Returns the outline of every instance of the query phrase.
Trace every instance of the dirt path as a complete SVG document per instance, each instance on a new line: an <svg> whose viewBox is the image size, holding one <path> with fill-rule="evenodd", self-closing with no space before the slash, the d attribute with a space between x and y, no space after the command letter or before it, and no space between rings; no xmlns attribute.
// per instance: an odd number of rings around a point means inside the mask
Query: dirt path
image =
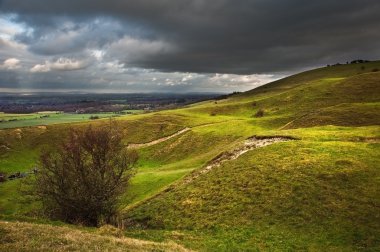
<svg viewBox="0 0 380 252"><path fill-rule="evenodd" d="M217 124L221 124L230 122L235 121L243 121L246 119L232 119L228 120L214 122L206 123L193 126L192 128L199 128L206 127Z"/></svg>
<svg viewBox="0 0 380 252"><path fill-rule="evenodd" d="M221 164L227 161L235 160L240 156L249 151L254 149L264 147L278 142L282 142L289 141L295 139L288 137L252 137L244 141L243 145L231 151L224 152L219 155L212 160L203 168L195 172L188 177L183 180L184 184L189 183L201 175L206 173L215 168L221 166Z"/></svg>
<svg viewBox="0 0 380 252"><path fill-rule="evenodd" d="M139 148L151 146L165 141L177 136L186 132L190 130L191 129L187 127L173 134L166 137L161 138L154 140L150 142L144 143L134 144L130 144L129 143L128 148L133 148L137 149Z"/></svg>
<svg viewBox="0 0 380 252"><path fill-rule="evenodd" d="M136 149L151 146L165 141L182 134L194 128L206 127L211 125L224 123L229 121L222 121L220 122L207 123L203 124L197 125L191 128L187 127L169 136L157 139L146 143L128 144L128 148L134 148ZM230 121L241 120L243 119L241 119L235 119L233 120Z"/></svg>

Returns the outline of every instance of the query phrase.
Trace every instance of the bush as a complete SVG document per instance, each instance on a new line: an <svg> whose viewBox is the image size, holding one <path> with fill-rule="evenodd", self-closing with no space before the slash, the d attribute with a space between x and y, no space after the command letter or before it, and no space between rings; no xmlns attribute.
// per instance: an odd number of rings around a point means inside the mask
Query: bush
<svg viewBox="0 0 380 252"><path fill-rule="evenodd" d="M96 128L90 126L84 130L71 129L68 138L64 140L57 150L51 151L43 151L40 158L40 170L36 177L34 189L34 193L42 203L45 211L50 217L56 218L71 223L78 223L92 226L96 226L102 223L108 223L116 210L117 197L125 190L128 182L132 175L132 168L137 160L137 153L134 151L127 151L122 143L122 136L112 120L108 126Z"/></svg>
<svg viewBox="0 0 380 252"><path fill-rule="evenodd" d="M92 116L94 115L90 116L90 118L88 119L94 120L99 119L99 116Z"/></svg>
<svg viewBox="0 0 380 252"><path fill-rule="evenodd" d="M372 72L378 72L380 70L378 68L374 68L373 70L372 68Z"/></svg>
<svg viewBox="0 0 380 252"><path fill-rule="evenodd" d="M264 115L264 110L263 109L259 109L254 116L258 118L261 117L265 116Z"/></svg>
<svg viewBox="0 0 380 252"><path fill-rule="evenodd" d="M0 182L5 182L7 179L6 174L2 172L0 172Z"/></svg>

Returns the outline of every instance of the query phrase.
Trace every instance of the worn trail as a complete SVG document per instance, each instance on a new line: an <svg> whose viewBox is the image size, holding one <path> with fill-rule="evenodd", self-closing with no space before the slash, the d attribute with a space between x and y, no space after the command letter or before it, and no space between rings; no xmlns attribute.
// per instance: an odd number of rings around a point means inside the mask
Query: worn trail
<svg viewBox="0 0 380 252"><path fill-rule="evenodd" d="M188 127L185 128L171 135L148 142L144 143L136 143L128 144L128 148L134 148L136 149L151 146L168 140L172 138L182 134L192 129ZM217 122L201 124L196 126L192 127L193 128L205 127L216 124L224 123L227 121L223 121L221 122ZM242 119L234 119L236 120L232 120L230 121L240 120Z"/></svg>
<svg viewBox="0 0 380 252"><path fill-rule="evenodd" d="M165 141L182 134L190 130L191 129L187 127L169 136L157 139L150 142L144 143L134 144L130 144L129 143L128 148L134 148L136 149L151 146L157 144L158 144Z"/></svg>

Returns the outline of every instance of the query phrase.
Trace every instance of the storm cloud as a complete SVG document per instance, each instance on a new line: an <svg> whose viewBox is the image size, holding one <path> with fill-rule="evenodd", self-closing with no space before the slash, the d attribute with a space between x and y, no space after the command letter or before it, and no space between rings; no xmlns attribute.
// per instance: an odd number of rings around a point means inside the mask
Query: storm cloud
<svg viewBox="0 0 380 252"><path fill-rule="evenodd" d="M30 73L45 73L63 70L84 70L90 76L100 69L117 72L121 75L127 75L128 69L139 69L133 80L120 77L115 83L140 81L147 83L150 78L161 79L150 75L166 75L167 79L178 74L186 77L190 72L193 76L203 77L204 82L194 77L191 82L196 85L195 79L204 85L216 85L215 78L221 82L220 76L231 76L226 85L242 85L241 89L247 88L247 83L242 80L261 79L267 81L286 74L317 66L338 62L343 62L358 58L373 60L380 58L380 14L380 2L376 0L323 0L319 1L287 0L280 1L268 0L137 0L133 1L117 0L85 0L67 1L45 0L2 0L0 4L1 13L10 23L19 25L23 30L0 28L0 33L9 34L0 38L0 61L14 59L19 60L17 69L12 70L21 72L23 59L2 49L2 42L25 48L25 55L28 54L24 71ZM66 65L77 66L59 69L58 60L64 61ZM80 80L69 80L88 84L89 76ZM144 81L135 77L144 74ZM238 84L234 83L231 79L239 80ZM157 87L168 81L162 81Z"/></svg>

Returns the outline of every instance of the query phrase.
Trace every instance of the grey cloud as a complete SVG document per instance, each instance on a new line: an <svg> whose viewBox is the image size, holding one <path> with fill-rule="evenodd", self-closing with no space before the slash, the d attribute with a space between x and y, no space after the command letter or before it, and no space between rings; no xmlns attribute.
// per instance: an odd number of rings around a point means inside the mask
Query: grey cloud
<svg viewBox="0 0 380 252"><path fill-rule="evenodd" d="M0 0L0 15L5 14L23 27L23 32L12 35L18 30L0 29L0 88L24 88L82 90L120 90L125 92L146 91L239 91L246 90L302 69L360 58L371 59L380 59L380 14L380 2L376 0L323 0L319 1L289 0L139 0L80 0L72 1L50 0ZM16 64L15 60L4 62L13 58L21 61ZM1 33L7 34L1 38Z"/></svg>
<svg viewBox="0 0 380 252"><path fill-rule="evenodd" d="M109 19L101 18L92 19L81 23L74 23L77 22L66 17L64 18L60 18L59 24L55 22L46 27L35 26L33 32L28 31L15 36L16 41L18 41L27 44L30 51L37 54L44 55L54 55L71 54L76 53L88 48L98 48L121 38L126 32L124 27L122 27L120 23Z"/></svg>
<svg viewBox="0 0 380 252"><path fill-rule="evenodd" d="M119 21L123 24L131 24L146 29L148 35L178 46L178 50L165 52L159 55L149 55L134 60L131 64L138 67L158 69L164 71L214 72L229 73L248 73L286 71L296 70L301 67L330 63L330 60L349 60L356 57L372 59L380 56L378 42L380 38L380 2L376 0L349 0L345 1L331 0L312 1L292 0L277 1L273 0L216 0L212 1L202 0L137 0L133 1L111 0L106 1L94 0L61 1L45 0L24 1L20 0L3 0L1 7L2 11L19 13L21 18L36 17L28 20L28 24L45 29L51 25L56 26L58 17L67 17L77 20L86 20L99 16L107 16ZM101 39L103 30L98 30L98 34L89 32L82 40L85 41ZM41 53L44 49L32 45L31 49ZM84 42L73 41L76 46Z"/></svg>

